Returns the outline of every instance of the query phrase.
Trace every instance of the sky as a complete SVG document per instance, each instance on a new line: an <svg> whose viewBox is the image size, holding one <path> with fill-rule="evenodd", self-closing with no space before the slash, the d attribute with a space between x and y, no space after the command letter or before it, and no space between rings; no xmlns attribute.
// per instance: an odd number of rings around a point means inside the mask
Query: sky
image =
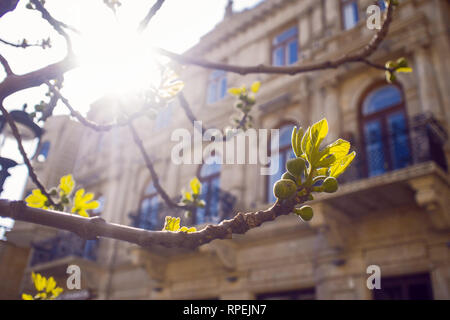
<svg viewBox="0 0 450 320"><path fill-rule="evenodd" d="M45 6L55 18L77 28L82 34L72 36L75 53L79 59L81 67L66 73L62 92L80 112L87 113L90 104L108 92L119 92L146 85L149 81L148 74L154 63L150 48L159 47L178 53L182 53L197 43L201 37L222 20L227 0L167 0L142 35L137 35L135 31L137 27L155 1L143 0L122 0L122 5L115 14L103 4L103 0L46 0ZM40 68L64 58L66 52L64 40L43 20L37 11L26 9L27 0L21 0L15 10L4 15L0 20L0 39L19 44L25 37L28 43L36 43L50 36L52 43L52 48L44 50L40 47L16 48L0 43L0 52L8 61L13 71L18 75ZM26 102L30 109L41 100L45 100L46 87L41 87L24 90L8 97L3 103L8 110L21 109ZM27 170L23 164L8 171L13 175L6 180L1 197L13 200L21 198L27 175ZM14 159L19 163L23 163L14 141L0 139L1 156ZM240 11L257 5L262 0L234 0L234 11ZM54 113L61 114L67 113L60 104ZM0 82L5 76L4 70L0 68ZM0 225L8 222L0 218ZM32 143L30 147L30 153L33 149Z"/></svg>

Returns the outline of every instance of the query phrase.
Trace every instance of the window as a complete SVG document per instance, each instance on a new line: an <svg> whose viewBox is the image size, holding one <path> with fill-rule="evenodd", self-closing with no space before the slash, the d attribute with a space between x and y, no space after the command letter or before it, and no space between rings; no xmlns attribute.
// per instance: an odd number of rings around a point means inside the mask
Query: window
<svg viewBox="0 0 450 320"><path fill-rule="evenodd" d="M226 94L227 90L227 80L225 71L219 70L214 70L210 75L208 83L207 100L208 104L214 103L224 98Z"/></svg>
<svg viewBox="0 0 450 320"><path fill-rule="evenodd" d="M36 158L38 162L43 162L47 159L49 151L50 146L50 142L49 141L44 141L39 149L39 152Z"/></svg>
<svg viewBox="0 0 450 320"><path fill-rule="evenodd" d="M208 158L206 163L201 166L199 174L199 179L202 184L201 199L206 202L205 208L198 208L195 219L195 224L201 224L209 222L215 223L219 223L219 208L220 186L220 174L221 170L220 157L215 156Z"/></svg>
<svg viewBox="0 0 450 320"><path fill-rule="evenodd" d="M292 291L279 292L273 293L269 293L261 294L256 297L257 300L314 300L316 299L315 295L315 291L314 287L309 289L305 289Z"/></svg>
<svg viewBox="0 0 450 320"><path fill-rule="evenodd" d="M381 278L381 289L373 290L373 296L374 300L432 300L433 298L432 288L429 274L419 274L417 275L413 275L397 277Z"/></svg>
<svg viewBox="0 0 450 320"><path fill-rule="evenodd" d="M378 6L380 7L381 11L384 11L386 9L386 5L385 0L378 0Z"/></svg>
<svg viewBox="0 0 450 320"><path fill-rule="evenodd" d="M358 4L356 0L341 0L342 6L341 4L342 16L342 23L344 30L347 30L353 28L357 24L359 20L358 9Z"/></svg>
<svg viewBox="0 0 450 320"><path fill-rule="evenodd" d="M298 61L298 27L291 27L275 37L272 42L272 64L275 66L281 66L290 65Z"/></svg>
<svg viewBox="0 0 450 320"><path fill-rule="evenodd" d="M370 92L363 101L362 108L362 136L364 141L366 173L368 177L379 175L391 170L402 168L408 166L411 160L408 130L407 122L404 105L403 95L401 91L397 86L391 85L383 85Z"/></svg>
<svg viewBox="0 0 450 320"><path fill-rule="evenodd" d="M146 189L143 198L141 202L139 214L138 218L135 223L136 227L145 229L150 230L155 230L163 227L159 225L160 223L158 213L159 202L158 198L158 194L153 184L154 183L150 183Z"/></svg>
<svg viewBox="0 0 450 320"><path fill-rule="evenodd" d="M278 170L275 174L268 176L266 195L267 202L271 203L277 201L273 193L273 184L280 179L282 175L285 171L285 167L287 160L295 158L291 145L291 140L292 130L294 126L293 124L288 124L284 125L280 128L279 139L279 146L278 150L271 149L271 154L270 161L278 162ZM272 147L277 144L271 143Z"/></svg>

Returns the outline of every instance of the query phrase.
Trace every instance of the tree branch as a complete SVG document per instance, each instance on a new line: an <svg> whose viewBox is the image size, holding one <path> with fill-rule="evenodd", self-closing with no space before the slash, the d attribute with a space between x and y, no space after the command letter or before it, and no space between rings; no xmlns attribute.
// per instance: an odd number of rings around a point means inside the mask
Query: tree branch
<svg viewBox="0 0 450 320"><path fill-rule="evenodd" d="M359 62L365 62L368 57L372 55L386 36L387 35L392 18L394 8L393 5L389 5L387 9L386 17L381 29L377 32L366 46L356 53L351 55L347 54L335 60L331 60L305 65L301 65L289 67L283 66L269 66L261 64L254 66L242 66L220 63L212 62L191 56L177 54L161 48L154 48L154 51L170 58L180 63L194 65L209 69L222 70L242 75L259 73L274 74L287 74L292 75L314 71L329 69L334 69L344 64ZM374 67L373 63L367 65ZM384 70L388 70L386 67Z"/></svg>
<svg viewBox="0 0 450 320"><path fill-rule="evenodd" d="M184 112L187 117L192 123L197 122L199 121L194 114L187 100L182 91L180 91L177 95L180 105L184 111ZM244 114L238 125L235 129L236 130L237 130L241 129L245 122L248 116L248 113L244 113ZM208 128L204 126L203 127L203 123L201 127L197 126L194 126L202 135ZM235 134L231 135L227 135L223 136L223 141L225 142L232 138Z"/></svg>
<svg viewBox="0 0 450 320"><path fill-rule="evenodd" d="M278 201L268 209L255 212L239 213L232 219L223 221L217 225L209 225L199 231L191 233L163 231L150 231L117 224L109 223L99 217L93 217L87 218L72 214L61 212L28 207L23 201L2 200L0 202L0 216L7 217L17 220L43 225L73 232L86 239L94 239L97 237L105 237L129 242L148 248L155 245L167 247L189 248L192 249L217 239L222 239L231 238L232 234L244 234L249 230L259 226L265 222L272 221L279 216L289 214L297 203L295 199L287 200L282 203ZM307 198L303 198L300 202L305 202Z"/></svg>
<svg viewBox="0 0 450 320"><path fill-rule="evenodd" d="M1 17L8 12L13 11L16 7L19 1L20 0L3 0L1 1L0 2L0 17Z"/></svg>
<svg viewBox="0 0 450 320"><path fill-rule="evenodd" d="M0 62L2 65L8 77L9 76L13 75L13 72L7 60L0 54Z"/></svg>
<svg viewBox="0 0 450 320"><path fill-rule="evenodd" d="M25 48L35 46L40 46L42 45L35 43L37 44L29 44L24 42L20 43L13 43L0 38L0 42L13 47L20 48Z"/></svg>
<svg viewBox="0 0 450 320"><path fill-rule="evenodd" d="M181 205L174 202L168 195L159 182L159 178L157 173L149 156L146 151L142 140L139 136L131 121L128 125L132 134L133 139L144 159L146 166L150 172L152 180L153 185L167 205L171 208L176 208L189 209L189 207L185 205Z"/></svg>
<svg viewBox="0 0 450 320"><path fill-rule="evenodd" d="M30 177L36 186L40 189L41 193L47 197L50 204L55 205L45 188L39 180L30 161L27 156L23 146L21 137L17 127L12 117L4 107L2 101L0 101L0 109L4 117L8 123L17 142L18 148L27 167L29 172Z"/></svg>
<svg viewBox="0 0 450 320"><path fill-rule="evenodd" d="M157 1L151 8L146 16L141 22L138 29L139 32L143 32L147 26L148 24L162 6L163 5L165 0L157 0Z"/></svg>
<svg viewBox="0 0 450 320"><path fill-rule="evenodd" d="M72 50L72 45L71 40L69 36L65 31L63 28L66 27L66 28L70 28L70 27L54 18L53 17L41 3L39 0L30 0L30 1L36 8L41 14L42 16L59 34L65 38L68 47L68 51L71 52Z"/></svg>
<svg viewBox="0 0 450 320"><path fill-rule="evenodd" d="M85 117L72 106L68 99L64 97L58 89L53 85L49 81L44 82L47 84L56 97L62 101L69 111L71 116L75 118L83 125L95 131L100 132L104 132L109 131L115 128L127 126L134 120L146 115L150 111L146 108L144 108L128 116L127 121L121 122L112 122L104 124L100 124L90 120Z"/></svg>
<svg viewBox="0 0 450 320"><path fill-rule="evenodd" d="M11 75L4 79L0 84L0 101L12 94L19 91L33 87L36 87L41 85L47 81L54 79L68 71L72 69L76 66L75 60L72 55L69 55L63 59L63 60L31 72L27 73L23 75Z"/></svg>

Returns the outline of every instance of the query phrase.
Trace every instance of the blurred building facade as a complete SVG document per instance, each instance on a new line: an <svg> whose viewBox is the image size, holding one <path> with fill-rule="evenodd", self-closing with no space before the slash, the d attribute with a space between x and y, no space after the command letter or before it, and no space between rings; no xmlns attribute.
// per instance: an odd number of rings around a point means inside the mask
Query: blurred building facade
<svg viewBox="0 0 450 320"><path fill-rule="evenodd" d="M338 193L318 196L312 203L316 216L307 224L290 214L229 240L216 240L193 251L159 248L145 249L123 242L106 239L85 241L65 232L19 222L7 235L10 247L21 251L21 286L9 296L16 297L30 286L30 271L56 276L61 284L65 283L67 265L78 264L82 272L82 290L79 297L103 299L438 299L450 299L450 187L448 169L450 151L447 135L450 125L449 1L440 0L401 0L388 37L371 59L380 64L403 57L407 58L414 70L412 74L399 75L397 84L387 84L383 72L360 63L329 70L297 75L239 75L189 66L180 72L185 84L184 93L198 119L206 126L222 129L229 125L234 112L234 100L225 90L258 80L262 84L253 113L255 128L280 128L280 152L271 156L283 163L290 155L290 133L293 125L307 126L326 116L330 127L328 142L340 137L350 140L358 156L350 170L341 177ZM172 148L178 143L169 139L176 128L195 130L176 100L161 111L155 120L141 119L136 122L148 152L152 157L164 188L175 199L195 175L203 182L207 208L188 220L182 213L166 209L152 186L150 175L126 127L99 134L62 115L48 119L35 162L36 171L46 186L57 186L62 175L73 173L78 185L96 194L103 206L94 213L110 222L157 230L161 230L165 215L180 215L185 225L215 223L238 212L268 208L272 199L272 184L280 175L266 176L260 174L260 165L175 165L171 160ZM241 65L295 65L336 58L364 47L376 31L366 28L366 9L374 0L301 0L295 1L267 0L252 8L234 14L228 6L224 19L186 54L215 61ZM109 122L116 111L132 102L123 97L103 99L92 106L88 118L100 122ZM374 265L381 269L381 290L369 290L367 268ZM30 181L27 191L34 187Z"/></svg>

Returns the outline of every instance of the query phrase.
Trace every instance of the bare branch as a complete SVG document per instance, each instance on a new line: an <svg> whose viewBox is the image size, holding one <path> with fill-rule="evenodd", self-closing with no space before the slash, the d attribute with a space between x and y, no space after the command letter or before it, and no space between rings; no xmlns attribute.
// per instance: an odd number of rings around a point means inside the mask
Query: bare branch
<svg viewBox="0 0 450 320"><path fill-rule="evenodd" d="M134 141L142 155L144 159L146 166L150 172L152 180L153 185L167 205L171 208L178 208L189 209L189 207L185 205L181 205L174 202L170 198L166 192L162 187L159 181L159 177L154 168L153 163L150 158L146 151L142 140L139 136L132 122L130 122L129 127L133 137Z"/></svg>
<svg viewBox="0 0 450 320"><path fill-rule="evenodd" d="M13 119L8 112L4 107L2 101L0 101L0 109L2 113L9 125L16 140L18 144L18 148L27 167L29 172L30 177L36 186L40 189L41 193L47 197L50 204L55 205L45 188L39 180L30 161L27 156L23 146L21 137L17 127Z"/></svg>
<svg viewBox="0 0 450 320"><path fill-rule="evenodd" d="M16 7L19 1L20 0L3 0L1 1L0 2L0 17L1 17L8 12L13 11Z"/></svg>
<svg viewBox="0 0 450 320"><path fill-rule="evenodd" d="M8 77L9 76L13 75L13 72L7 60L0 54L0 62L2 65Z"/></svg>
<svg viewBox="0 0 450 320"><path fill-rule="evenodd" d="M33 87L39 86L48 81L56 78L68 71L72 69L76 66L75 59L70 55L60 61L37 70L27 73L23 75L13 75L9 76L0 83L0 100L2 100L8 96L16 92Z"/></svg>
<svg viewBox="0 0 450 320"><path fill-rule="evenodd" d="M335 60L331 60L305 65L301 65L289 67L283 66L269 66L261 64L254 66L241 66L212 62L196 57L177 54L161 48L154 48L154 51L158 53L166 56L180 63L194 65L208 69L221 70L236 73L242 75L259 73L276 74L287 74L292 75L314 71L336 68L344 64L359 62L365 62L368 57L372 55L386 36L388 32L390 24L392 20L393 10L393 6L389 5L387 10L386 17L381 29L377 32L366 46L354 54L347 54ZM369 63L369 66L373 67L375 66Z"/></svg>
<svg viewBox="0 0 450 320"><path fill-rule="evenodd" d="M72 45L71 40L69 36L63 28L69 28L74 29L59 21L54 18L41 3L39 0L30 0L30 1L36 8L41 14L44 19L62 36L65 38L68 47L68 51L71 52Z"/></svg>
<svg viewBox="0 0 450 320"><path fill-rule="evenodd" d="M0 38L0 42L13 47L20 48L25 48L35 46L42 46L42 45L37 43L33 44L29 44L24 41L21 43L13 43Z"/></svg>
<svg viewBox="0 0 450 320"><path fill-rule="evenodd" d="M157 0L157 1L151 8L146 16L141 22L138 29L140 31L138 32L143 32L151 20L162 6L165 0Z"/></svg>
<svg viewBox="0 0 450 320"><path fill-rule="evenodd" d="M71 115L75 118L82 124L86 127L98 132L104 132L112 130L114 128L128 126L132 121L148 114L149 109L144 108L128 116L127 121L121 122L112 122L104 124L100 124L90 120L86 118L72 106L68 99L64 97L58 89L53 85L50 82L46 81L46 83L57 98L61 100L68 109Z"/></svg>
<svg viewBox="0 0 450 320"><path fill-rule="evenodd" d="M179 102L185 113L187 117L192 123L197 122L199 121L194 114L187 100L182 91L180 91L177 96ZM238 125L234 130L238 130L242 128L248 116L248 113L244 113L244 114ZM202 135L209 128L202 125L201 127L199 126L194 126ZM223 137L223 141L225 142L227 141L234 136L234 134L232 135L227 135Z"/></svg>
<svg viewBox="0 0 450 320"><path fill-rule="evenodd" d="M1 200L0 202L0 216L7 217L17 220L43 225L73 232L86 239L94 239L97 237L105 237L134 243L143 247L149 247L157 245L168 247L188 248L192 249L217 239L222 239L231 238L232 234L244 234L249 230L259 226L265 222L272 221L279 216L290 214L297 202L295 199L287 200L282 203L278 201L269 209L255 212L239 213L232 219L223 221L217 225L209 225L200 231L191 233L163 231L150 231L117 224L109 223L99 217L95 217L87 218L72 214L61 212L27 207L24 201ZM301 203L305 202L307 198L302 198Z"/></svg>

